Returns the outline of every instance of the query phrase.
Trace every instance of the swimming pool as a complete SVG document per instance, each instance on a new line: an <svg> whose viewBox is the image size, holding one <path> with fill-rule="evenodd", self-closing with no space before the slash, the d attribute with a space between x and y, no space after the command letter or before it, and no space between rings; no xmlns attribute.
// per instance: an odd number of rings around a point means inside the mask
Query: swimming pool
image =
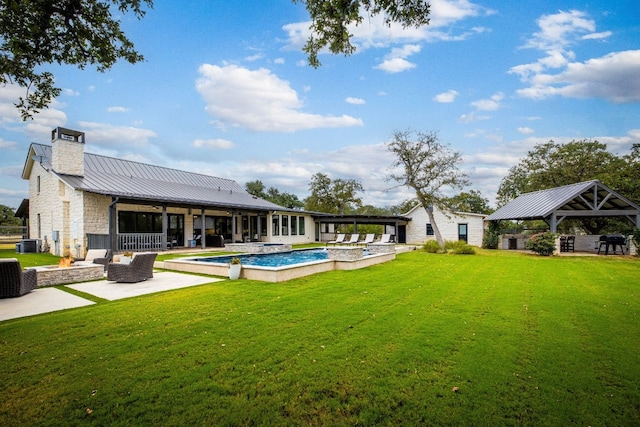
<svg viewBox="0 0 640 427"><path fill-rule="evenodd" d="M156 261L156 267L170 270L226 277L229 271L229 261L236 256L241 257L243 265L240 278L270 282L281 282L314 274L336 270L352 270L367 267L395 259L396 253L395 245L383 245L387 249L382 253L372 253L376 251L369 251L369 255L358 259L346 260L328 258L328 251L324 248L297 250L279 255L284 256L290 256L296 253L294 263L282 264L278 266L264 266L249 264L251 258L258 257L273 256L277 254L249 254L212 257L203 257L193 256L186 258L179 258L167 260L161 263ZM340 249L347 252L357 249L353 247L345 248ZM407 246L404 250L413 250L416 248ZM307 256L318 258L302 260Z"/></svg>
<svg viewBox="0 0 640 427"><path fill-rule="evenodd" d="M231 259L236 257L240 259L242 264L246 266L277 267L287 266L304 263L327 260L328 256L326 249L307 249L303 250L297 250L288 252L261 254L246 254L234 256L219 256L193 259L196 261L211 263L217 263L226 264L230 263Z"/></svg>

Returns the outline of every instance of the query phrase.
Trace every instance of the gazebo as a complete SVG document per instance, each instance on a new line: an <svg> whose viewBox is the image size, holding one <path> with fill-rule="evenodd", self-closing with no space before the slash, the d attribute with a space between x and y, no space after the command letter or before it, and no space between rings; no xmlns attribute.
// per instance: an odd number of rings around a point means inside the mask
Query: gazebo
<svg viewBox="0 0 640 427"><path fill-rule="evenodd" d="M591 217L618 217L625 218L631 222L635 228L640 228L640 206L611 189L596 179L584 182L528 193L521 195L486 218L487 221L513 220L544 220L549 226L551 232L556 232L559 224L566 219L579 219Z"/></svg>

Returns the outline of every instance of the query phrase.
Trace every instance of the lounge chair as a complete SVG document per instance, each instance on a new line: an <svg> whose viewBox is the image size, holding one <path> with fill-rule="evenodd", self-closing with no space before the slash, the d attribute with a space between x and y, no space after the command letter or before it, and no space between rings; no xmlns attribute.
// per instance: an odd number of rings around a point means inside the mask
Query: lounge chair
<svg viewBox="0 0 640 427"><path fill-rule="evenodd" d="M364 240L356 242L358 243L356 244L362 244L366 245L370 243L373 243L375 239L375 234L367 234Z"/></svg>
<svg viewBox="0 0 640 427"><path fill-rule="evenodd" d="M344 234L338 234L336 239L332 241L327 242L327 246L329 244L339 244L343 243L346 235Z"/></svg>
<svg viewBox="0 0 640 427"><path fill-rule="evenodd" d="M108 269L107 280L112 281L130 283L134 283L143 281L153 277L153 268L157 253L137 253L134 256L130 264L112 263L110 264Z"/></svg>
<svg viewBox="0 0 640 427"><path fill-rule="evenodd" d="M112 261L112 249L89 249L84 259L75 260L73 265L80 265L101 264L104 266L104 270L106 271L110 262Z"/></svg>
<svg viewBox="0 0 640 427"><path fill-rule="evenodd" d="M0 259L0 298L5 298L18 297L27 294L37 287L37 275L35 269L28 269L23 271L18 260L14 258L8 258L6 259Z"/></svg>
<svg viewBox="0 0 640 427"><path fill-rule="evenodd" d="M349 241L342 242L341 244L349 245L352 244L357 244L359 239L359 234L357 233L353 233L351 236Z"/></svg>
<svg viewBox="0 0 640 427"><path fill-rule="evenodd" d="M383 234L381 237L380 243L392 243L391 234Z"/></svg>

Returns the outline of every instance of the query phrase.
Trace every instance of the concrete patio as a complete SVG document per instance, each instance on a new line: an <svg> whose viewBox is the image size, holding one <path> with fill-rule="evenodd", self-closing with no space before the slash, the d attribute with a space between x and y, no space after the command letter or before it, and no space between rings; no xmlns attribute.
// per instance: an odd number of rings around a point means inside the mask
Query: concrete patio
<svg viewBox="0 0 640 427"><path fill-rule="evenodd" d="M154 293L200 285L225 280L219 278L199 276L181 273L163 271L154 273L154 277L145 281L137 283L119 283L102 280L66 285L61 288L51 287L38 288L21 297L0 299L0 321L30 316L57 311L87 306L95 304L94 301L66 292L63 288L70 288L103 299L111 301Z"/></svg>

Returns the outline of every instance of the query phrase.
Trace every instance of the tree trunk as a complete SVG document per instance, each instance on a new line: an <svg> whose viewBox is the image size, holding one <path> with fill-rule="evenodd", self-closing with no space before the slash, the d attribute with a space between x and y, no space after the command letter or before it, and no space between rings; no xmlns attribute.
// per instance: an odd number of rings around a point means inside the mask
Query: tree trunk
<svg viewBox="0 0 640 427"><path fill-rule="evenodd" d="M445 245L444 239L443 239L438 226L435 220L433 212L433 208L428 207L424 205L423 206L427 214L435 236L436 240L441 248L444 249Z"/></svg>

